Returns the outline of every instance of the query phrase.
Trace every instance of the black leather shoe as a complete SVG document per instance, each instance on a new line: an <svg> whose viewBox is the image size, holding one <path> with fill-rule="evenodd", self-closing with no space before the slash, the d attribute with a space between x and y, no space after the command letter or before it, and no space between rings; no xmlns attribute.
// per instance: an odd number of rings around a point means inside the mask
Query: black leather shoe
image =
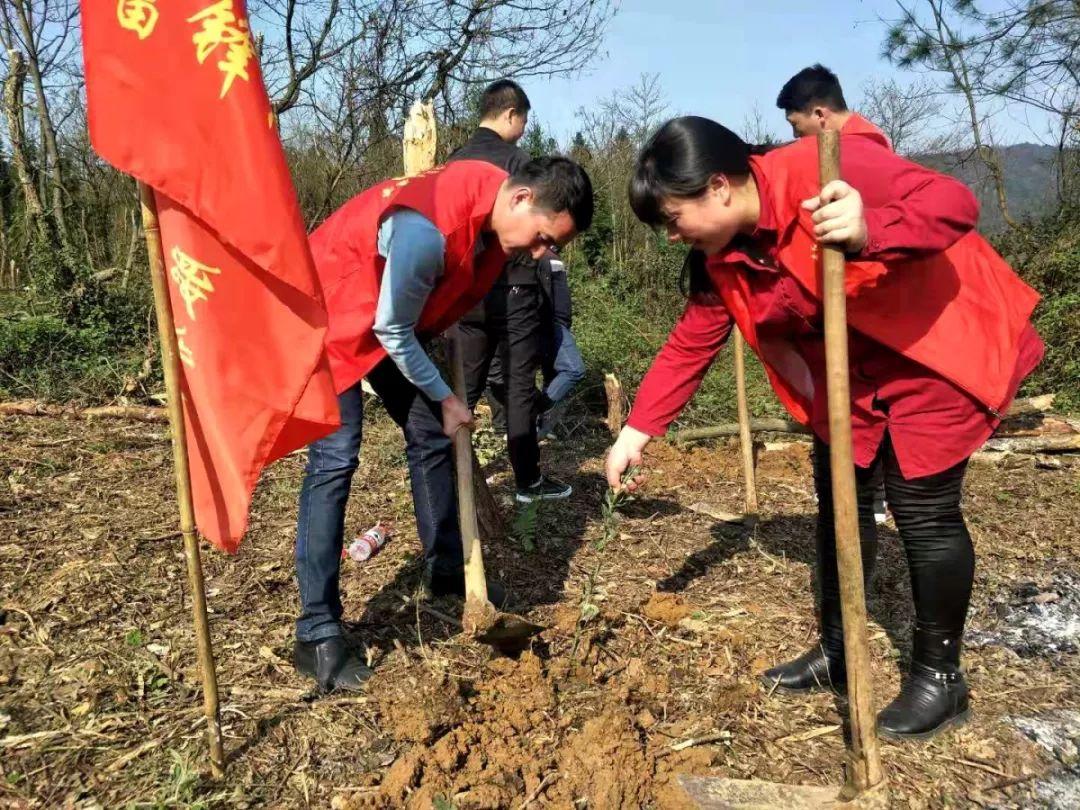
<svg viewBox="0 0 1080 810"><path fill-rule="evenodd" d="M846 670L843 658L828 655L820 643L794 660L767 670L760 676L760 681L768 691L774 690L791 693L805 693L815 691L831 691L841 693L846 692Z"/></svg>
<svg viewBox="0 0 1080 810"><path fill-rule="evenodd" d="M449 596L465 598L465 581L463 571L453 574L431 573L424 578L421 587L421 600L425 599ZM488 598L494 607L500 610L507 609L515 599L511 590L499 581L489 579L487 582Z"/></svg>
<svg viewBox="0 0 1080 810"><path fill-rule="evenodd" d="M299 673L316 680L321 691L328 693L338 689L349 691L360 691L364 683L373 673L348 646L342 636L335 636L313 642L296 642L293 659L294 666Z"/></svg>
<svg viewBox="0 0 1080 810"><path fill-rule="evenodd" d="M899 695L878 715L877 726L880 735L891 739L902 740L926 740L951 727L961 725L968 720L970 715L968 686L959 668L938 669L913 661L910 676L904 681Z"/></svg>

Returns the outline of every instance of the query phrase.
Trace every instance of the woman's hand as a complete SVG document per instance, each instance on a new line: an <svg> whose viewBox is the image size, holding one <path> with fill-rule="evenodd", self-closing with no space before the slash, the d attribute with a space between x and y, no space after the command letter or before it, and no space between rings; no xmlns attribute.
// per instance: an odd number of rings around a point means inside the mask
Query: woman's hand
<svg viewBox="0 0 1080 810"><path fill-rule="evenodd" d="M623 488L622 475L632 466L639 466L641 462L642 452L652 437L629 426L624 426L608 453L605 466L607 480L612 489L617 491ZM638 488L645 478L639 474L625 484L626 491L633 491Z"/></svg>
<svg viewBox="0 0 1080 810"><path fill-rule="evenodd" d="M827 184L818 196L803 201L802 207L813 212L812 220L815 224L814 233L821 243L840 246L846 253L860 253L867 244L868 236L862 199L858 191L844 181L836 180Z"/></svg>

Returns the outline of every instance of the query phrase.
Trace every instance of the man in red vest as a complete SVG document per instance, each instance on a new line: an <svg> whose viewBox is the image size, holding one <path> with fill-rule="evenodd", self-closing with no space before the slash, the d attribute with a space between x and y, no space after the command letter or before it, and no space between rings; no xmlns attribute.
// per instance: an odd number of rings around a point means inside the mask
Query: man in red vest
<svg viewBox="0 0 1080 810"><path fill-rule="evenodd" d="M795 137L811 136L822 130L834 130L846 135L855 134L868 136L891 150L892 146L887 136L874 124L862 116L848 109L838 77L822 64L815 64L800 71L785 83L777 98L777 107L784 111ZM874 518L877 523L884 523L887 519L884 485L884 480L875 481ZM869 566L865 571L868 581L872 571Z"/></svg>
<svg viewBox="0 0 1080 810"><path fill-rule="evenodd" d="M784 111L795 137L814 135L823 130L836 130L846 135L855 134L869 135L891 148L890 140L878 127L857 113L848 109L839 80L833 72L820 64L816 64L800 71L785 83L776 100L777 107Z"/></svg>
<svg viewBox="0 0 1080 810"><path fill-rule="evenodd" d="M346 502L359 455L363 410L360 380L366 379L404 433L418 532L425 551L425 582L433 595L464 595L463 562L453 475L451 438L459 428L473 424L470 410L451 390L425 350L426 342L447 329L487 294L510 254L527 253L539 258L550 246L563 245L592 224L593 190L585 170L568 159L556 157L533 160L510 174L487 162L464 160L413 177L388 180L356 196L328 218L309 239L329 314L327 346L343 423L337 432L312 444L300 499L295 565L303 610L297 622L294 664L300 673L315 678L322 690L358 689L371 673L342 639L339 576ZM492 582L488 593L496 605L506 601L506 590Z"/></svg>

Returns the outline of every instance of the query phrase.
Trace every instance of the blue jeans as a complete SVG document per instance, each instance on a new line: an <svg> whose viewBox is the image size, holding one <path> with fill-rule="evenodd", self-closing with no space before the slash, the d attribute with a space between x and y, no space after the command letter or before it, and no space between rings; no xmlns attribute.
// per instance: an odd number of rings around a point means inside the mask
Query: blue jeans
<svg viewBox="0 0 1080 810"><path fill-rule="evenodd" d="M543 392L551 407L563 400L569 393L585 376L586 370L582 357L570 328L560 323L555 323L553 332L551 350L544 353L545 358L552 358L550 368L545 368L544 375L547 382Z"/></svg>
<svg viewBox="0 0 1080 810"><path fill-rule="evenodd" d="M343 611L340 598L339 579L346 505L353 475L357 467L362 436L363 406L361 387L359 382L339 396L342 425L336 432L311 444L300 498L295 560L302 609L296 625L297 639L307 643L342 634L340 623ZM366 377L393 419L403 430L419 537L424 549L426 567L437 574L457 574L463 569L451 440L442 433L441 404L428 399L406 379L388 357Z"/></svg>

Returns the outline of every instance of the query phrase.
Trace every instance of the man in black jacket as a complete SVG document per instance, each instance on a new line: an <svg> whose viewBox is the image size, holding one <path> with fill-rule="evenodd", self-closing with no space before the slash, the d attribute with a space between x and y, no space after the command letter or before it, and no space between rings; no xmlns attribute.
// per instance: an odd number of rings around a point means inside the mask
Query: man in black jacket
<svg viewBox="0 0 1080 810"><path fill-rule="evenodd" d="M536 262L527 256L511 258L486 299L463 318L458 326L458 337L464 362L468 404L473 408L486 387L493 359L498 358L502 378L492 383L492 394L506 412L508 450L515 477L517 502L564 498L571 494L571 487L540 473L536 425L536 374L539 366L541 335L547 328L542 319L542 295ZM515 145L526 129L530 104L522 88L511 80L498 80L485 89L480 100L480 125L467 142L450 156L449 161L468 159L488 161L512 173L531 157Z"/></svg>
<svg viewBox="0 0 1080 810"><path fill-rule="evenodd" d="M537 409L539 413L537 431L540 439L553 438L555 425L560 418L563 404L570 392L585 376L586 368L572 332L572 303L565 265L553 247L539 262L539 270L545 302L543 319L546 327L541 338L541 364L544 386L538 397Z"/></svg>

